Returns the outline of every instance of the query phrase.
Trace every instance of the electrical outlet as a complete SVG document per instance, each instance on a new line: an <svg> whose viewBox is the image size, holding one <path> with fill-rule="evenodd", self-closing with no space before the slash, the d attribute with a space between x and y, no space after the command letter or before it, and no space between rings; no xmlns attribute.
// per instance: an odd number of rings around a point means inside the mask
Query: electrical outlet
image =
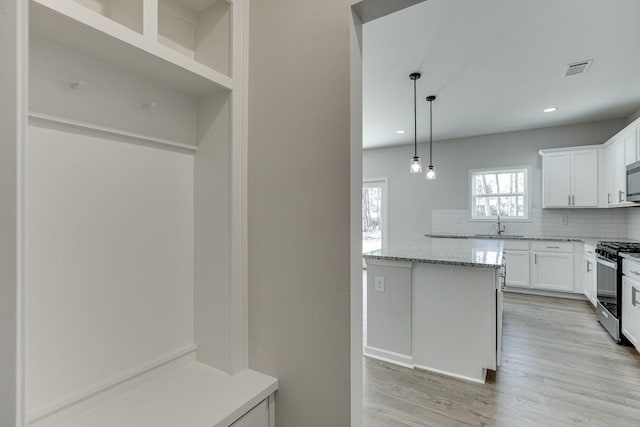
<svg viewBox="0 0 640 427"><path fill-rule="evenodd" d="M561 218L561 224L565 226L567 226L569 222L569 220L568 215L563 215Z"/></svg>
<svg viewBox="0 0 640 427"><path fill-rule="evenodd" d="M462 224L462 217L460 216L456 216L456 224Z"/></svg>
<svg viewBox="0 0 640 427"><path fill-rule="evenodd" d="M385 290L385 281L384 277L380 276L376 276L374 280L374 287L375 291L380 292L384 292Z"/></svg>

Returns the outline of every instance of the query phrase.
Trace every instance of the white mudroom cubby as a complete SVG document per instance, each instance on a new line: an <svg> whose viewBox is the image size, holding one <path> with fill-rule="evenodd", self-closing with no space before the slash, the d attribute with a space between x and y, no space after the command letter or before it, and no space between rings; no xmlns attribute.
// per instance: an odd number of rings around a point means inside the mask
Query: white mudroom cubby
<svg viewBox="0 0 640 427"><path fill-rule="evenodd" d="M100 427L229 426L243 419L257 420L259 427L274 427L274 395L278 385L275 378L247 369L245 160L243 108L245 83L242 71L246 16L245 1L172 0L31 0L27 55L30 69L25 81L29 95L24 114L28 118L24 143L24 266L25 417L28 427Z"/></svg>
<svg viewBox="0 0 640 427"><path fill-rule="evenodd" d="M143 6L144 0L71 0L91 10L131 29L140 33L143 31Z"/></svg>
<svg viewBox="0 0 640 427"><path fill-rule="evenodd" d="M229 48L230 32L230 4L225 0L159 0L158 23L159 40L166 45L191 58L225 74L230 75L230 52Z"/></svg>

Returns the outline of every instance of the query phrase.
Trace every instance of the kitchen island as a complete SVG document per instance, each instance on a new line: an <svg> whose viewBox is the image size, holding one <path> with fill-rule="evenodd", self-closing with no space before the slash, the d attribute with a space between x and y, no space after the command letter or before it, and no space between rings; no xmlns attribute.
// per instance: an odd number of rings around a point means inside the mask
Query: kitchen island
<svg viewBox="0 0 640 427"><path fill-rule="evenodd" d="M418 368L484 384L487 370L495 370L499 364L502 318L503 241L497 240L425 238L416 241L371 252L364 255L367 266L367 331L364 355L411 368Z"/></svg>

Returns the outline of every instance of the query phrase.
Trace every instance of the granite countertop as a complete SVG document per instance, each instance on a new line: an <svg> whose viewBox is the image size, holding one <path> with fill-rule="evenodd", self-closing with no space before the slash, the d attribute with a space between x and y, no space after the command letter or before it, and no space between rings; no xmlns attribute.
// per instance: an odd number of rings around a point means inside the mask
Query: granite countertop
<svg viewBox="0 0 640 427"><path fill-rule="evenodd" d="M625 238L612 238L590 237L548 236L510 235L509 233L498 236L499 235L479 235L457 234L425 234L425 237L444 239L479 239L502 240L516 240L539 241L575 242L580 242L594 245L601 241L634 242L636 240Z"/></svg>
<svg viewBox="0 0 640 427"><path fill-rule="evenodd" d="M640 253L636 253L630 252L632 253L622 253L621 255L622 257L633 261L640 262Z"/></svg>
<svg viewBox="0 0 640 427"><path fill-rule="evenodd" d="M498 268L502 267L503 245L502 240L495 239L447 238L435 238L427 237L427 238L389 247L363 254L364 259L374 259L405 262L443 264L472 267L491 268Z"/></svg>

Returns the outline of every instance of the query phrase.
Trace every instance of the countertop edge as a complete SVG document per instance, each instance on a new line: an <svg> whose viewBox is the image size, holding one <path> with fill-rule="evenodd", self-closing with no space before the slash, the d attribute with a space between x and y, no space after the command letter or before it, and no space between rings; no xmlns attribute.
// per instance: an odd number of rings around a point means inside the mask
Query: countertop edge
<svg viewBox="0 0 640 427"><path fill-rule="evenodd" d="M483 268L498 269L502 267L502 264L476 263L471 262L455 261L431 259L412 258L387 256L371 255L363 255L363 258L368 259L387 261L434 264L447 265L466 267Z"/></svg>
<svg viewBox="0 0 640 427"><path fill-rule="evenodd" d="M423 236L431 238L469 239L503 240L505 241L509 240L522 241L545 241L568 242L579 242L583 243L605 241L618 241L622 240L627 241L634 241L633 239L623 238L612 238L590 237L562 237L540 236L507 236L474 235L458 234L454 234L450 235L446 234L428 233Z"/></svg>

